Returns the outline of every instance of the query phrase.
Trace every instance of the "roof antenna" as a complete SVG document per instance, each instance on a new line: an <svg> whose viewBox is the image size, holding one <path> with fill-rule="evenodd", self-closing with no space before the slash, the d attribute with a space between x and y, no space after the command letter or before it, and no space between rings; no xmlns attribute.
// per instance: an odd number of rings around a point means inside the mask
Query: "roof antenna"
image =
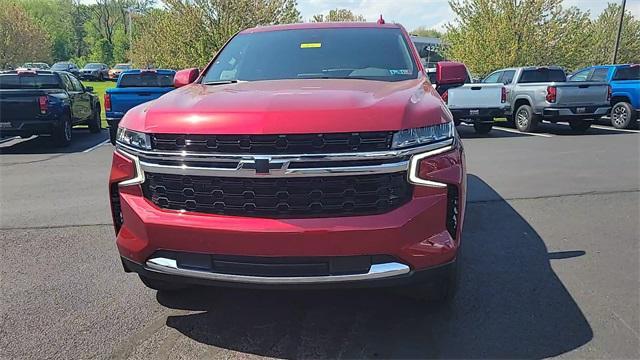
<svg viewBox="0 0 640 360"><path fill-rule="evenodd" d="M385 20L383 18L382 14L381 14L379 19L377 21L378 24L385 24Z"/></svg>

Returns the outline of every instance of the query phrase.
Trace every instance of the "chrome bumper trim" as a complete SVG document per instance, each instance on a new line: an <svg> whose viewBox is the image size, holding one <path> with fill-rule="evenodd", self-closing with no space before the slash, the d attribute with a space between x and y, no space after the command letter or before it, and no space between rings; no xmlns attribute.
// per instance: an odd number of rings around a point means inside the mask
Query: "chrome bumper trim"
<svg viewBox="0 0 640 360"><path fill-rule="evenodd" d="M195 270L179 268L176 260L167 258L150 258L146 263L146 269L165 274L220 281L256 284L306 284L335 283L377 279L381 279L406 274L410 272L410 268L406 265L395 262L371 265L369 272L361 274L318 276L290 277L268 277L226 274Z"/></svg>
<svg viewBox="0 0 640 360"><path fill-rule="evenodd" d="M312 168L297 168L291 169L287 168L288 163L283 164L281 169L274 170L270 170L268 174L257 174L255 170L242 168L242 163L238 163L237 168L217 168L155 164L143 161L140 162L141 169L146 172L177 175L204 176L229 177L249 177L254 178L265 177L269 178L278 177L301 177L334 176L359 175L390 173L405 171L408 170L409 160L392 163L388 163L376 165Z"/></svg>
<svg viewBox="0 0 640 360"><path fill-rule="evenodd" d="M392 150L368 152L342 153L310 154L281 154L265 155L214 153L173 152L137 149L121 143L117 143L117 147L148 161L158 160L175 161L235 162L239 162L243 160L251 160L268 158L273 161L306 162L335 161L374 160L384 160L407 157L416 154L426 152L453 144L453 139L446 140L412 148Z"/></svg>

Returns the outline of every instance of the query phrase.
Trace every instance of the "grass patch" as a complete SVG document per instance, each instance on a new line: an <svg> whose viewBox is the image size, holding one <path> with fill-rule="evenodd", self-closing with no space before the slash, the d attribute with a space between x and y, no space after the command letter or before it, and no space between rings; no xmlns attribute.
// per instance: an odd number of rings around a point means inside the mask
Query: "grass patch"
<svg viewBox="0 0 640 360"><path fill-rule="evenodd" d="M105 128L107 127L106 118L106 112L104 108L104 104L103 102L105 93L107 88L115 87L115 82L111 81L101 81L103 82L95 81L83 81L82 83L86 86L92 86L94 90L93 92L98 95L101 106L102 127Z"/></svg>

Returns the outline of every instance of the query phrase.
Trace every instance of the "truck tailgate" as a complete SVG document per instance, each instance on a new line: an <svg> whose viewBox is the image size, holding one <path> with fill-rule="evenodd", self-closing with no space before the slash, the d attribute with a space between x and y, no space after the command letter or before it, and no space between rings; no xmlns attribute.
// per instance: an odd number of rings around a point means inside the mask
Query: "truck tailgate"
<svg viewBox="0 0 640 360"><path fill-rule="evenodd" d="M557 98L556 103L558 107L585 105L585 106L600 105L608 103L607 99L608 93L608 86L606 83L592 82L570 82L566 83L556 83L552 86L557 86Z"/></svg>
<svg viewBox="0 0 640 360"><path fill-rule="evenodd" d="M47 94L43 91L39 90L28 91L22 90L0 90L0 121L4 122L21 121L35 119L40 113L38 101L38 97Z"/></svg>
<svg viewBox="0 0 640 360"><path fill-rule="evenodd" d="M448 89L448 106L453 109L464 108L472 108L476 109L489 108L497 108L503 106L502 100L502 92L503 84L486 83L488 84L478 83L476 84L466 84L462 86Z"/></svg>
<svg viewBox="0 0 640 360"><path fill-rule="evenodd" d="M117 113L125 113L130 109L140 104L153 100L174 89L173 87L168 88L156 87L141 88L135 87L129 87L125 88L111 88L106 91L110 95L112 112Z"/></svg>

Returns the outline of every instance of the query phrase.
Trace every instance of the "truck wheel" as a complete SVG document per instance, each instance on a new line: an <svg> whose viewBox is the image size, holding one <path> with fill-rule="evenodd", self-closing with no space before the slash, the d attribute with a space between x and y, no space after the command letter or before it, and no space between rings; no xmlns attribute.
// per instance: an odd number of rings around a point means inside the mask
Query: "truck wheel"
<svg viewBox="0 0 640 360"><path fill-rule="evenodd" d="M493 123L481 123L477 122L475 123L474 124L474 129L477 134L488 134L491 130L493 126Z"/></svg>
<svg viewBox="0 0 640 360"><path fill-rule="evenodd" d="M91 133L99 133L101 130L101 124L100 111L98 110L94 110L91 118L89 121L88 126Z"/></svg>
<svg viewBox="0 0 640 360"><path fill-rule="evenodd" d="M181 284L169 282L152 278L147 277L139 274L140 279L146 287L157 291L168 292L176 291L187 288L187 286Z"/></svg>
<svg viewBox="0 0 640 360"><path fill-rule="evenodd" d="M53 135L53 139L56 145L62 147L66 147L70 145L72 138L72 124L70 116L68 114L63 118L61 126L55 129Z"/></svg>
<svg viewBox="0 0 640 360"><path fill-rule="evenodd" d="M611 123L614 128L619 129L623 129L632 127L637 126L636 119L636 112L634 111L629 103L621 101L615 104L611 110Z"/></svg>
<svg viewBox="0 0 640 360"><path fill-rule="evenodd" d="M515 124L518 130L522 132L533 132L537 129L539 121L538 116L534 114L532 108L528 105L521 105L517 110L514 116Z"/></svg>
<svg viewBox="0 0 640 360"><path fill-rule="evenodd" d="M102 74L101 72L98 76L98 79L97 80L101 82L105 80L104 79Z"/></svg>
<svg viewBox="0 0 640 360"><path fill-rule="evenodd" d="M573 120L569 122L569 124L572 130L579 132L585 132L589 129L591 125L591 121L579 120Z"/></svg>
<svg viewBox="0 0 640 360"><path fill-rule="evenodd" d="M452 301L457 291L459 274L458 269L458 260L456 260L446 272L436 279L431 281L413 284L406 287L402 288L402 294L415 300L437 304L446 304Z"/></svg>

